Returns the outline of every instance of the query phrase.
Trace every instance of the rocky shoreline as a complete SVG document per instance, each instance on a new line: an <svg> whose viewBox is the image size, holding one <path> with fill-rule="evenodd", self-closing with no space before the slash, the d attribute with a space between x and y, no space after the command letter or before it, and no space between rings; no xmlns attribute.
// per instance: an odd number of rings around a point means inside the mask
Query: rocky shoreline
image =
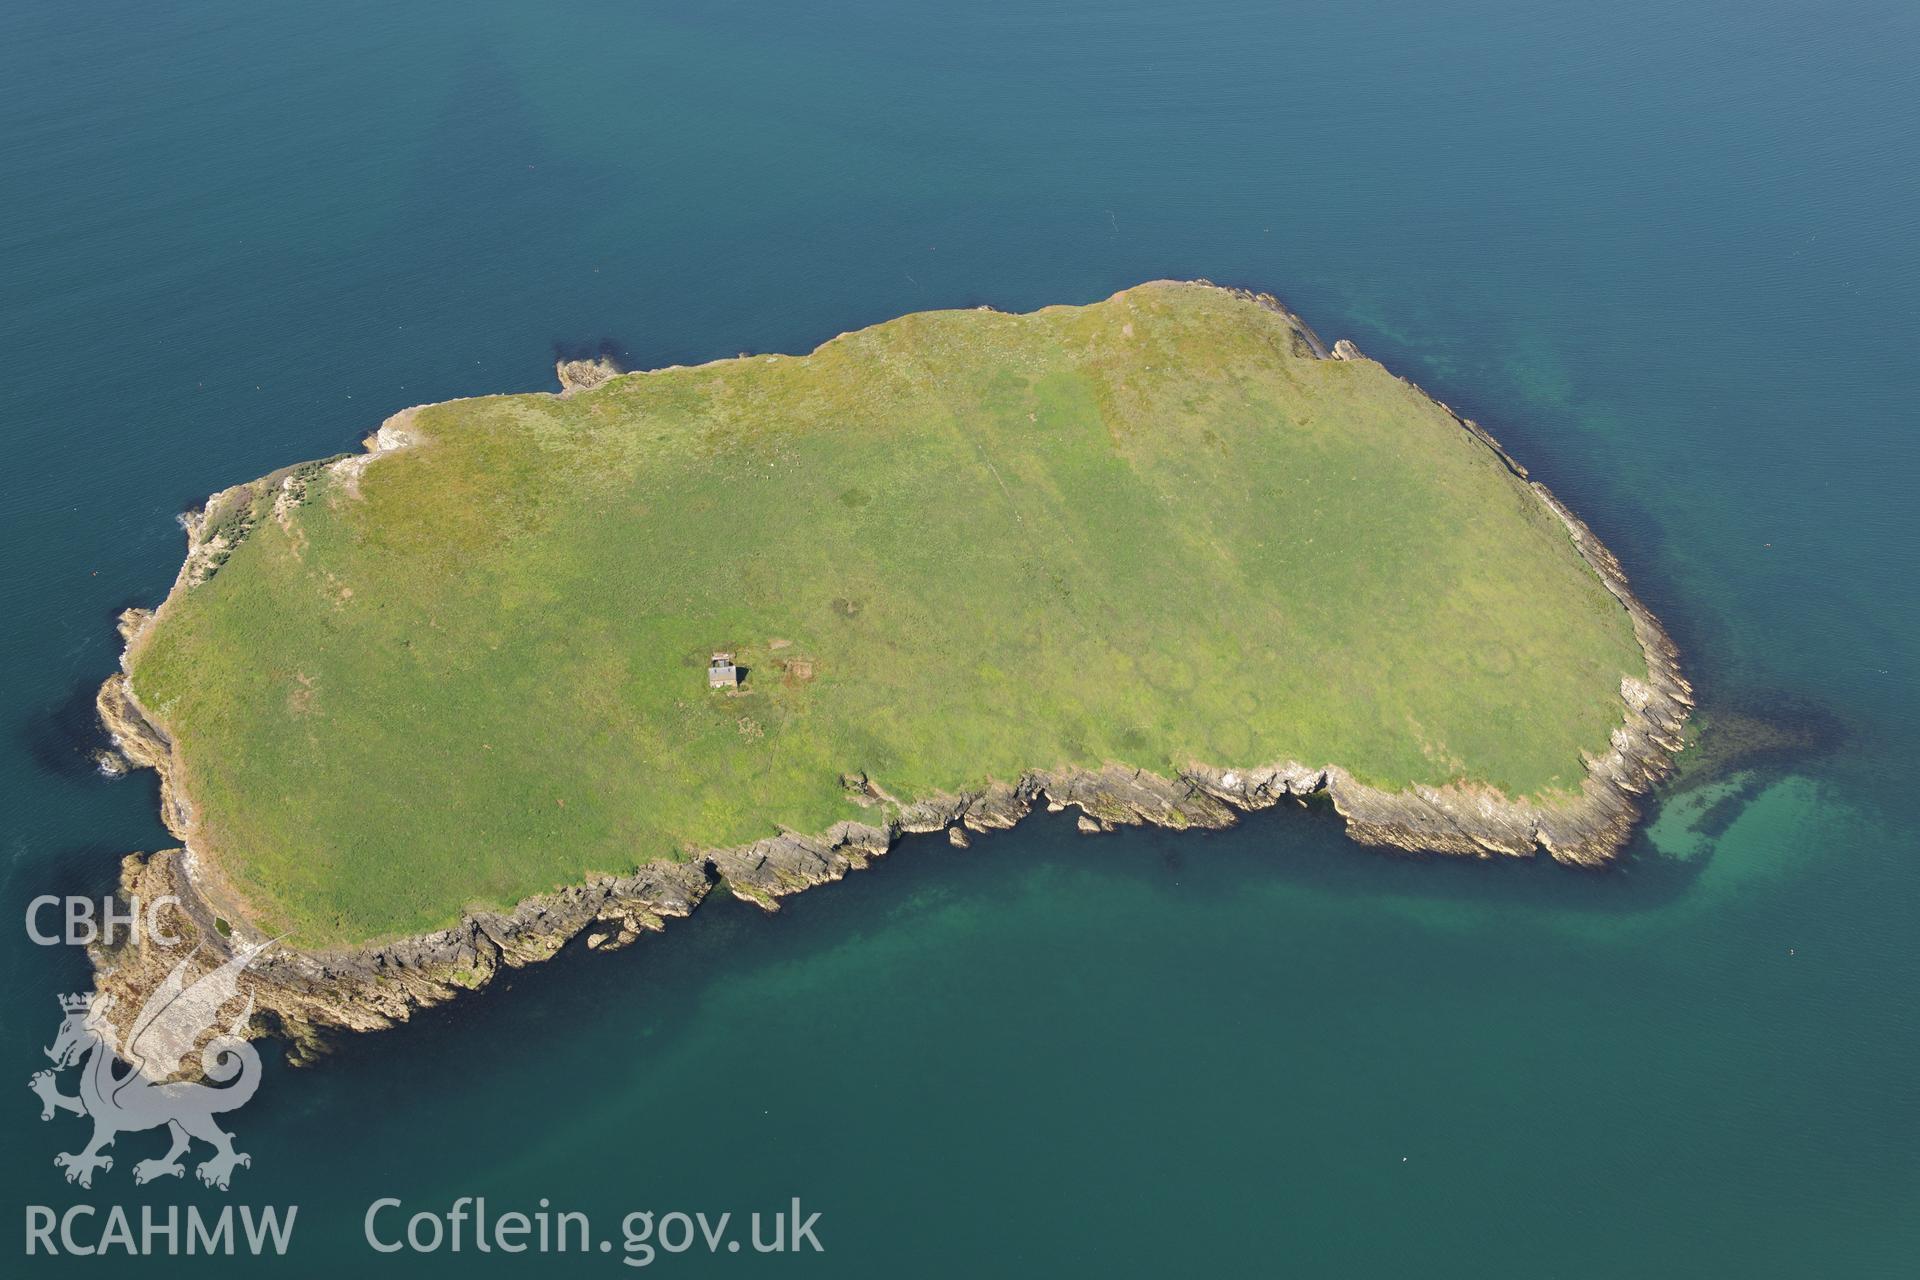
<svg viewBox="0 0 1920 1280"><path fill-rule="evenodd" d="M294 1062L312 1061L335 1034L391 1028L421 1010L486 986L501 971L546 960L577 937L593 950L621 947L691 912L716 888L773 910L781 898L865 867L907 834L946 832L953 844L1016 824L1036 807L1079 809L1081 829L1092 834L1127 825L1217 829L1284 800L1325 796L1357 843L1450 855L1523 857L1542 849L1561 863L1599 867L1616 857L1639 817L1639 798L1670 771L1693 700L1672 641L1631 590L1621 566L1586 525L1476 424L1454 413L1455 422L1500 458L1565 525L1582 557L1629 613L1649 674L1622 680L1623 717L1604 755L1590 756L1580 793L1549 805L1513 799L1491 789L1453 785L1386 792L1364 785L1337 765L1310 767L1292 761L1236 770L1196 764L1169 777L1113 764L1097 770L1037 771L972 792L900 803L862 775L843 780L878 813L875 823L843 822L821 835L789 833L531 897L505 912L471 911L452 928L348 951L312 953L274 946L252 965L255 1033L283 1037ZM123 860L121 893L150 903L162 895L179 898L182 942L176 948L130 942L92 950L96 986L131 1016L190 949L196 966L215 967L243 946L269 941L247 922L235 896L192 852L193 811L176 745L133 694L123 670L105 682L96 700L102 720L128 764L156 769L161 779L161 817L183 847ZM203 513L184 519L190 547L168 601L205 580L252 520L276 517L322 464L355 478L382 453L414 445L408 409L388 420L359 456L290 468L213 496ZM1317 358L1365 359L1346 339L1331 348L1271 295L1229 291L1279 313ZM560 367L564 393L596 385L611 369ZM128 610L120 629L131 651L159 611Z"/></svg>

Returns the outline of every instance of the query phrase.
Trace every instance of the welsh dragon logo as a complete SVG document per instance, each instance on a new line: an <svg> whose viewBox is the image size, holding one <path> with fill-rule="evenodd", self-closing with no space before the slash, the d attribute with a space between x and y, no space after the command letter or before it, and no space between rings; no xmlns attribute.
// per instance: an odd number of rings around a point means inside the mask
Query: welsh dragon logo
<svg viewBox="0 0 1920 1280"><path fill-rule="evenodd" d="M119 1134L166 1126L172 1143L165 1156L138 1161L132 1170L136 1184L185 1173L181 1160L197 1138L215 1150L195 1171L203 1183L226 1190L236 1166L250 1166L250 1156L238 1150L214 1117L241 1108L255 1093L262 1073L258 1053L243 1035L252 1009L252 996L234 1021L207 1040L198 1057L204 1081L170 1079L191 1047L216 1025L223 1008L239 996L239 976L266 944L241 950L222 965L188 984L186 973L193 956L182 960L146 1001L121 1046L106 1015L113 998L105 994L60 996L64 1019L52 1046L44 1050L56 1066L33 1075L28 1087L41 1098L43 1122L61 1110L93 1119L93 1137L82 1150L53 1157L69 1181L90 1189L95 1170L111 1170L113 1159L104 1153ZM79 1066L78 1094L60 1093L57 1072Z"/></svg>

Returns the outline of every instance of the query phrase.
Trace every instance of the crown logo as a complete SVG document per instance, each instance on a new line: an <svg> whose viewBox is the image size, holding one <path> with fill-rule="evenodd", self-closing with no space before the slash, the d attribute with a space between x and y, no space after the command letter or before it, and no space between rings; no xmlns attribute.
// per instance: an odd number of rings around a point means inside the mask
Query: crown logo
<svg viewBox="0 0 1920 1280"><path fill-rule="evenodd" d="M83 993L59 996L59 1002L64 1012L86 1012L91 1006L91 996Z"/></svg>

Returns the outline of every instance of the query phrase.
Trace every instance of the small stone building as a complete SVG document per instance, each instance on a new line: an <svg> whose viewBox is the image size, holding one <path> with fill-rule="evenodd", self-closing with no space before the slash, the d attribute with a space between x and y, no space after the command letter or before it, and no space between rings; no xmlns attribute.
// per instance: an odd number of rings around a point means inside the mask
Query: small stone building
<svg viewBox="0 0 1920 1280"><path fill-rule="evenodd" d="M735 688L739 682L739 673L734 661L734 654L726 652L715 652L711 657L708 670L709 684L710 689Z"/></svg>

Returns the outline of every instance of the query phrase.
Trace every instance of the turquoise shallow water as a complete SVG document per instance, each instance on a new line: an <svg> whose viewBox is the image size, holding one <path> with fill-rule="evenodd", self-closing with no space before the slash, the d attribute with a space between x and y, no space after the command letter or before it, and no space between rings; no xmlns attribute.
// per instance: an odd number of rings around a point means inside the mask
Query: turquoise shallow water
<svg viewBox="0 0 1920 1280"><path fill-rule="evenodd" d="M462 394L548 387L554 351L609 346L635 367L811 345L842 330L927 306L1083 302L1148 277L1199 276L1275 289L1329 338L1345 336L1488 426L1595 526L1678 637L1707 701L1834 727L1838 744L1749 777L1707 820L1677 802L1613 874L1388 858L1352 849L1323 818L1279 813L1218 836L1135 833L1089 842L1049 819L959 853L925 841L773 918L720 905L617 957L573 956L304 1073L277 1068L232 1125L255 1160L230 1195L127 1179L154 1136L124 1138L123 1163L82 1196L49 1163L81 1138L77 1120L42 1125L24 1088L0 1112L0 1196L17 1232L28 1204L299 1204L289 1272L532 1268L528 1258L374 1255L359 1234L374 1198L585 1209L609 1232L625 1210L820 1209L821 1257L661 1256L666 1271L740 1273L1900 1276L1920 1262L1919 832L1908 774L1920 743L1917 563L1920 11L1900 3L1521 5L1023 4L379 5L12 5L0 10L0 322L4 647L0 677L7 903L109 885L118 853L162 843L150 780L107 783L89 769L91 691L115 662L114 611L162 596L182 550L173 515L218 486L350 446L395 407ZM84 965L1 928L0 1057L24 1082ZM546 1261L615 1275L620 1254Z"/></svg>

